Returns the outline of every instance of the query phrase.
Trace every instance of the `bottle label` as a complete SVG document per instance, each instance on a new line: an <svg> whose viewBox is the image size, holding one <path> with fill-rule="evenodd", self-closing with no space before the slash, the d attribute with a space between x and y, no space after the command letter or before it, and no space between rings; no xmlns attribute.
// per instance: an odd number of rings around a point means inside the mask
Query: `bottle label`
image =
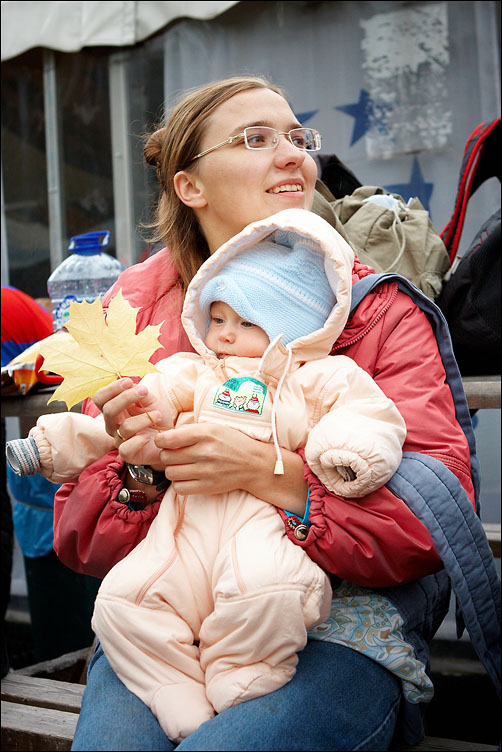
<svg viewBox="0 0 502 752"><path fill-rule="evenodd" d="M67 295L64 299L58 306L55 312L55 319L56 329L59 329L65 326L69 318L69 307L72 301L79 302L77 298L73 295Z"/></svg>

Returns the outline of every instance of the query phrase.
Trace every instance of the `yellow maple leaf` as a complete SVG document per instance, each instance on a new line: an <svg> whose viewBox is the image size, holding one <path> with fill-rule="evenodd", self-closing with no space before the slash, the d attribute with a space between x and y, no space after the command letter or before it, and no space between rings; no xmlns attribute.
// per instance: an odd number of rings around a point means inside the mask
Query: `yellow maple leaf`
<svg viewBox="0 0 502 752"><path fill-rule="evenodd" d="M92 303L71 302L69 309L69 319L66 327L72 338L53 337L49 342L43 344L40 351L44 358L44 369L62 376L64 380L47 402L59 400L66 402L68 409L85 398L93 395L95 391L121 377L140 377L158 370L148 360L160 345L158 338L161 326L149 325L136 335L136 319L139 308L132 308L120 291L110 301L105 317L100 298Z"/></svg>

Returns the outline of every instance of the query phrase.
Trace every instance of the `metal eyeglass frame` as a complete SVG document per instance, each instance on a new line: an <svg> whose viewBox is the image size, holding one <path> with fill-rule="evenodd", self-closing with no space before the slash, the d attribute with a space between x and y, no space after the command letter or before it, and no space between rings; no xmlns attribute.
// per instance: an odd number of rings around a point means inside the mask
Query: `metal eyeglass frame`
<svg viewBox="0 0 502 752"><path fill-rule="evenodd" d="M192 161L198 159L215 150L233 142L237 139L244 137L244 142L247 149L256 151L274 149L278 146L280 134L286 136L293 145L301 151L319 151L321 148L321 134L314 129L301 127L294 128L287 132L281 132L274 128L266 126L250 126L245 128L243 132L231 137L215 146L205 150L194 157ZM273 146L259 147L249 146L246 132L257 128L265 129L276 133L277 139ZM295 131L310 131L313 135L313 148L308 149L297 146L293 141L291 135Z"/></svg>

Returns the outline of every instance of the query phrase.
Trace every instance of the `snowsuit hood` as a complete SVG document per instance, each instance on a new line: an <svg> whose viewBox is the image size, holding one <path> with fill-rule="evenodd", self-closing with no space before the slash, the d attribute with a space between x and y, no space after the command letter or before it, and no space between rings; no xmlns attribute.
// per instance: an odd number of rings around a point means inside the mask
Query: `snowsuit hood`
<svg viewBox="0 0 502 752"><path fill-rule="evenodd" d="M286 231L292 235L308 239L324 257L324 268L336 301L324 325L311 333L293 340L286 347L282 344L280 335L275 337L262 357L260 371L277 370L272 365L279 366L286 356L291 359L291 367L329 355L333 345L345 326L350 310L354 251L334 228L320 217L307 210L289 209L250 224L243 230L221 246L201 267L188 287L182 314L182 323L193 347L209 365L217 366L218 358L204 343L207 330L207 315L200 303L201 292L206 284L221 271L230 260L261 242L277 243L278 231Z"/></svg>

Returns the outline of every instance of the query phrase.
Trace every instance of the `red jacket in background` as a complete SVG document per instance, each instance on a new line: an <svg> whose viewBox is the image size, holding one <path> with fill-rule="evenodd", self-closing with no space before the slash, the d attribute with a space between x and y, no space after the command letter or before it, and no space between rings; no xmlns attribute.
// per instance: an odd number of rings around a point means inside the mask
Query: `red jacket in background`
<svg viewBox="0 0 502 752"><path fill-rule="evenodd" d="M52 316L33 298L14 287L2 285L1 292L1 365L5 365L31 345L53 334Z"/></svg>

